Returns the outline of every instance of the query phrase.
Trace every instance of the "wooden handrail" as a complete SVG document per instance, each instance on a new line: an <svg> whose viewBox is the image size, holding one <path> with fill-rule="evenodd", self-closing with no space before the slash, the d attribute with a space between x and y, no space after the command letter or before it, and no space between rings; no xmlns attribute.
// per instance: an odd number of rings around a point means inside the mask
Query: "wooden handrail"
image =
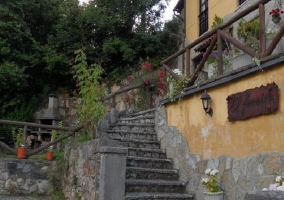
<svg viewBox="0 0 284 200"><path fill-rule="evenodd" d="M104 100L107 100L119 94L121 94L131 90L139 88L143 86L145 84L143 83L139 83L141 84L137 84L132 86L127 87L112 93L105 97Z"/></svg>
<svg viewBox="0 0 284 200"><path fill-rule="evenodd" d="M27 133L27 127L33 127L47 129L64 131L68 131L68 135L63 136L52 141L43 146L36 149L26 154L26 158L30 157L32 155L36 154L50 146L62 141L63 140L69 137L74 135L74 133L80 130L84 127L84 125L80 125L76 127L63 127L48 125L38 124L27 122L16 121L6 120L0 120L0 124L18 126L24 126L24 134L23 143L25 144ZM0 147L4 148L5 149L11 153L16 155L16 150L10 147L3 142L0 141Z"/></svg>
<svg viewBox="0 0 284 200"><path fill-rule="evenodd" d="M217 33L218 28L219 29L223 29L229 26L240 19L248 14L253 11L257 9L258 9L260 4L265 4L269 2L271 0L260 0L255 3L239 13L233 17L225 23L222 24L216 28L212 30L207 32L188 45L174 54L169 57L161 62L162 65L165 64L174 59L180 55L186 52L186 49L190 49L201 42Z"/></svg>
<svg viewBox="0 0 284 200"><path fill-rule="evenodd" d="M6 120L0 120L0 124L6 125L23 126L33 127L47 129L57 130L68 131L69 129L70 128L57 126L47 125L39 124L27 122L14 121Z"/></svg>

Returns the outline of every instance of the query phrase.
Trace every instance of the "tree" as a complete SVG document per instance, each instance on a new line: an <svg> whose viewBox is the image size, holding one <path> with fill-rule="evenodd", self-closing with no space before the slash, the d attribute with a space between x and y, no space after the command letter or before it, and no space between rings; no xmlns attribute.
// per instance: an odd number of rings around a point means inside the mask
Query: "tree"
<svg viewBox="0 0 284 200"><path fill-rule="evenodd" d="M105 77L115 81L122 79L121 74L130 73L134 70L137 70L141 64L141 60L151 59L160 60L166 57L176 50L177 50L177 30L169 29L162 29L163 24L161 20L162 14L166 6L163 0L143 0L121 1L95 0L85 7L84 17L91 28L92 32L89 39L89 44L92 49L91 57L94 58L93 62L100 63L105 71Z"/></svg>

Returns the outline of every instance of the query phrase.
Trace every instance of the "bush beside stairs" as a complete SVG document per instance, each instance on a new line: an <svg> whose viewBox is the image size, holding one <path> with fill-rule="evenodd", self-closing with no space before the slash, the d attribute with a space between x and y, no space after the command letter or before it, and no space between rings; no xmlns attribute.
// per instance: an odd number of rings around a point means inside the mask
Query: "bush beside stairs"
<svg viewBox="0 0 284 200"><path fill-rule="evenodd" d="M151 200L155 199L164 200L189 200L194 199L192 195L186 193L186 183L179 181L179 177L178 170L174 169L172 159L167 159L165 151L161 149L155 131L155 109L148 110L134 113L129 117L122 117L118 118L117 123L111 124L107 133L110 139L117 140L121 142L128 149L126 173L125 200Z"/></svg>

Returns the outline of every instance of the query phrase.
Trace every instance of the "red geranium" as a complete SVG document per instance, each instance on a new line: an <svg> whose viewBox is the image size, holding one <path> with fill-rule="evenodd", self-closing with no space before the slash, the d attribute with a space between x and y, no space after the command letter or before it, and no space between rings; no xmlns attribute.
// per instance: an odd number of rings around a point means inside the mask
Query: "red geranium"
<svg viewBox="0 0 284 200"><path fill-rule="evenodd" d="M271 17L276 17L281 16L279 15L284 13L284 11L280 11L280 9L278 8L276 9L272 9L272 11L268 14L271 15L273 16Z"/></svg>
<svg viewBox="0 0 284 200"><path fill-rule="evenodd" d="M143 66L143 69L147 70L151 70L151 63L147 61L146 61Z"/></svg>
<svg viewBox="0 0 284 200"><path fill-rule="evenodd" d="M159 77L162 78L166 77L165 76L165 72L164 71L160 71L159 73Z"/></svg>
<svg viewBox="0 0 284 200"><path fill-rule="evenodd" d="M161 81L158 85L158 88L163 89L164 87L164 85Z"/></svg>
<svg viewBox="0 0 284 200"><path fill-rule="evenodd" d="M150 81L148 77L146 77L144 81L145 84L148 85L149 85Z"/></svg>

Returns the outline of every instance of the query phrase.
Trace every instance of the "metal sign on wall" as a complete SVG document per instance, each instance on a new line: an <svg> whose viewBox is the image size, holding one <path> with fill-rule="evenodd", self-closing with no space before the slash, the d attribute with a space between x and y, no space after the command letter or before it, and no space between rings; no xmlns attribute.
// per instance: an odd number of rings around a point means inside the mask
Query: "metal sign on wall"
<svg viewBox="0 0 284 200"><path fill-rule="evenodd" d="M252 89L249 89L243 92L236 93L228 96L227 98L228 110L228 118L230 122L238 120L242 120L261 115L276 112L279 106L279 92L278 87L274 82L270 84L267 84L267 86L263 86Z"/></svg>

